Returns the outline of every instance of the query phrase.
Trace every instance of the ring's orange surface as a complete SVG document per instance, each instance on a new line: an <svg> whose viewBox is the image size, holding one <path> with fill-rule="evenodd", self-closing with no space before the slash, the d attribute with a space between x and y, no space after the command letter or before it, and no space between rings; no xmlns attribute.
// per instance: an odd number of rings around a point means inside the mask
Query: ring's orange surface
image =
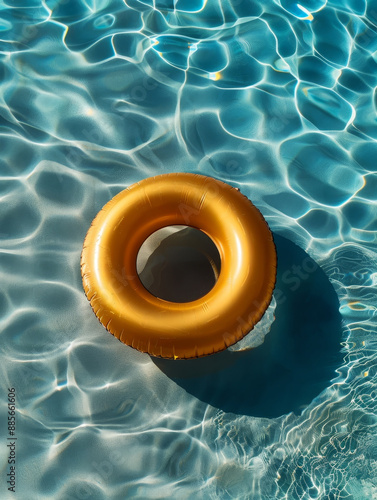
<svg viewBox="0 0 377 500"><path fill-rule="evenodd" d="M168 358L190 358L208 355L224 349L243 338L261 318L271 299L276 277L276 252L271 232L258 209L236 189L216 179L194 174L179 173L162 175L146 179L124 190L107 203L94 220L86 236L81 258L81 268L84 290L97 317L107 330L124 343L150 355ZM217 246L221 259L221 270L216 284L206 295L192 302L180 303L169 302L154 296L145 289L138 277L136 263L138 251L147 237L157 230L168 225L187 225L199 229L208 235Z"/></svg>

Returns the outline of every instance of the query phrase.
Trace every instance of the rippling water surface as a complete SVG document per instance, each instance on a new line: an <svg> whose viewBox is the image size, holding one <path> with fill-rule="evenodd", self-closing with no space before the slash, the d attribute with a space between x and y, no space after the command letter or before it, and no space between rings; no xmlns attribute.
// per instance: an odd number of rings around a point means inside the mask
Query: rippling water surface
<svg viewBox="0 0 377 500"><path fill-rule="evenodd" d="M377 499L376 257L377 203L377 1L357 0L279 0L1 0L0 5L0 214L1 422L1 498L77 500L134 499ZM132 183L151 175L177 171L196 172L213 176L240 188L261 210L274 233L280 259L274 323L263 344L253 351L225 352L195 366L160 362L120 344L97 321L82 290L79 262L83 239L94 215L114 195ZM9 466L6 433L8 387L16 390L16 497L4 485Z"/></svg>

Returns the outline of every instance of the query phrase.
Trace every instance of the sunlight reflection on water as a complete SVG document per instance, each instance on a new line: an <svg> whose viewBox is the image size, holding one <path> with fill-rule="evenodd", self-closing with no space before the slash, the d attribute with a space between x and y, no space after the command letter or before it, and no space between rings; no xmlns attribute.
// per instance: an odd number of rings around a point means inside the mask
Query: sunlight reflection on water
<svg viewBox="0 0 377 500"><path fill-rule="evenodd" d="M244 499L377 498L376 383L376 220L377 154L376 97L377 4L373 1L257 1L79 0L22 0L0 3L0 119L0 234L2 389L17 388L17 498L101 499L146 498ZM196 364L197 374L177 372L119 343L98 324L82 291L79 262L83 238L94 216L114 194L146 176L185 170L214 176L239 188L258 206L282 245L281 262L287 259L287 280L293 277L292 248L283 244L283 237L312 259L323 273L319 282L302 279L272 323L277 342L266 342L254 351L253 366L248 366L249 354L223 355L220 366ZM299 351L302 346L317 350L322 366L298 364L309 353ZM339 302L326 306L330 281ZM306 297L324 306L319 315ZM288 327L306 325L301 337ZM233 390L228 379L239 378L239 387ZM327 347L322 358L320 338ZM237 407L234 394L245 404ZM6 420L5 404L0 415ZM303 309L307 316L299 321Z"/></svg>

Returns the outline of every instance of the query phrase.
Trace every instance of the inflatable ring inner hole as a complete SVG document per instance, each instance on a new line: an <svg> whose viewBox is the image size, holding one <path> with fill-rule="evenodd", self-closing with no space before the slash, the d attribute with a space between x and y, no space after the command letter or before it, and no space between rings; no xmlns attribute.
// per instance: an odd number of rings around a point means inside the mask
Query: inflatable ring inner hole
<svg viewBox="0 0 377 500"><path fill-rule="evenodd" d="M167 301L179 303L194 301L206 295L215 285L221 269L221 260L219 252L215 244L209 236L200 230L193 227L181 225L163 227L151 234L140 247L137 257L136 265L139 278L143 285L150 293L159 298Z"/></svg>

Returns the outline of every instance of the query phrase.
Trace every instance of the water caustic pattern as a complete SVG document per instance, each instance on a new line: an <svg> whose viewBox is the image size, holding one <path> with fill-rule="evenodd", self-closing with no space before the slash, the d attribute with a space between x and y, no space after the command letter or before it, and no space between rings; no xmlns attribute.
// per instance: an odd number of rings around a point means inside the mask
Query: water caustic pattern
<svg viewBox="0 0 377 500"><path fill-rule="evenodd" d="M2 399L0 421L6 422L6 388L15 387L17 395L17 499L134 499L370 499L377 498L376 262L377 178L377 2L373 0L258 1L250 0L1 0L0 5L0 291ZM93 217L111 197L130 184L151 175L180 171L195 172L219 178L237 187L258 206L275 234L279 259L275 320L262 345L253 351L227 352L195 365L163 365L123 345L106 333L93 315L81 287L79 261L83 239ZM0 449L1 464L7 464L6 446ZM2 485L1 498L11 495Z"/></svg>

